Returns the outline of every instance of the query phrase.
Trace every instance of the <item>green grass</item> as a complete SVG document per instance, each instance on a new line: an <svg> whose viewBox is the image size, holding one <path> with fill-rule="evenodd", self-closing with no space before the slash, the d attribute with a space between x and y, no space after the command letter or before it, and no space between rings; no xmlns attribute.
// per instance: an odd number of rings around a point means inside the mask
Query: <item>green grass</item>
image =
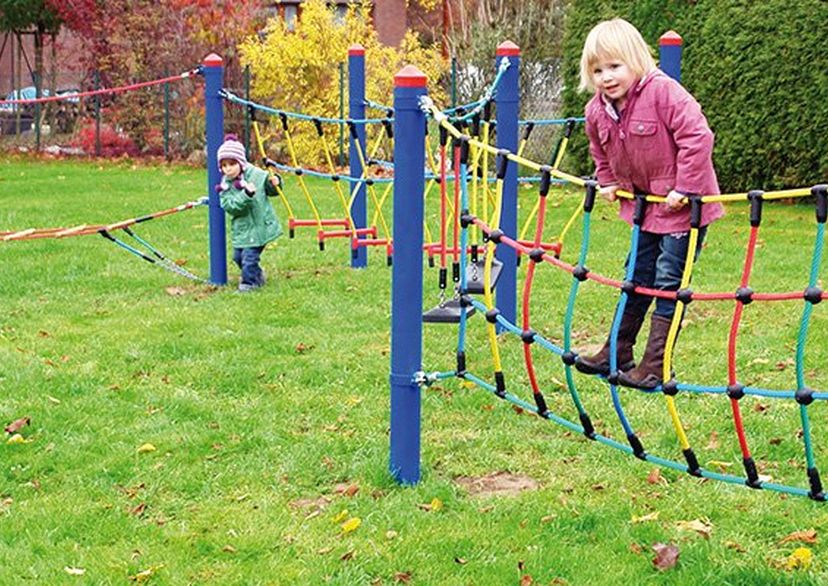
<svg viewBox="0 0 828 586"><path fill-rule="evenodd" d="M249 296L192 284L133 257L97 236L0 244L0 422L31 416L25 444L0 443L0 584L120 584L148 569L154 584L392 584L409 576L412 584L517 584L524 573L540 584L819 584L828 579L824 544L779 543L791 532L821 527L828 519L826 505L662 471L658 484L646 482L653 466L604 447L449 379L423 391L423 480L415 487L399 488L388 475L390 273L381 250L372 249L367 270L350 270L347 243L335 240L319 252L311 229L266 250L262 261L270 279L266 288ZM109 222L164 208L198 197L206 189L203 170L178 167L0 159L0 230ZM793 356L802 302L747 306L738 345L740 381L765 388L794 388ZM813 210L805 205L768 204L752 285L758 292L803 289L813 245ZM790 401L744 399L742 405L750 444L761 471L779 482L806 483L798 410ZM720 385L726 381L726 348L733 303L692 303L675 359L680 380ZM741 474L740 456L726 398L679 394L676 404L701 464ZM711 231L692 286L701 292L736 289L749 228L745 207L735 206ZM140 225L136 232L199 275L208 274L206 210L201 208ZM666 458L682 457L661 396L621 390L623 405L648 450ZM543 265L531 300L535 328L559 344L571 277ZM592 270L619 278L629 232L608 205L597 205L588 264ZM609 327L615 293L588 281L579 296L573 342L580 348L598 345ZM511 497L471 496L455 482L459 476L479 476L500 471L533 478L540 487ZM550 406L562 416L575 419L560 360L535 347L537 372ZM624 441L605 384L579 375L575 381L599 431ZM807 348L806 379L813 388L828 389L825 309L816 306ZM452 370L457 332L452 326L424 327L424 368ZM520 340L506 335L500 341L509 389L530 401ZM491 362L482 318L469 321L468 362L470 370L490 380ZM674 542L682 551L677 567L662 573L653 568L651 545ZM817 464L828 462L824 404L811 406ZM554 193L548 235L561 227L578 197ZM815 559L809 570L785 571L783 562L800 544L811 548ZM705 518L713 527L709 540L679 528L678 522ZM437 271L425 268L425 307L437 303ZM324 215L340 215L326 184L316 183ZM571 262L581 238L574 229L563 258ZM358 529L345 535L336 519L361 518ZM353 497L336 493L339 484L359 487ZM658 519L635 524L631 519L654 512ZM444 504L440 510L423 510L436 497ZM83 576L71 576L64 568L83 568ZM527 208L535 191L521 190ZM307 217L296 195L297 215ZM158 450L137 453L148 442Z"/></svg>

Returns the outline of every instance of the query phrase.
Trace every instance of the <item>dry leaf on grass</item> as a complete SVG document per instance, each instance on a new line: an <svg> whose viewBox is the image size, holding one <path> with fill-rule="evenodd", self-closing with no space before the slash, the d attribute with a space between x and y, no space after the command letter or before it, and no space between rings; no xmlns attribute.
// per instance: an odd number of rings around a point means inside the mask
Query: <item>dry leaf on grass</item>
<svg viewBox="0 0 828 586"><path fill-rule="evenodd" d="M796 541L800 542L813 544L817 542L817 533L815 529L806 530L794 532L788 535L779 541L778 544L782 545L783 544Z"/></svg>
<svg viewBox="0 0 828 586"><path fill-rule="evenodd" d="M672 544L657 543L652 545L652 549L656 552L656 555L653 559L653 564L658 570L663 571L673 568L677 563L680 553L678 547Z"/></svg>
<svg viewBox="0 0 828 586"><path fill-rule="evenodd" d="M396 572L393 578L395 583L408 584L411 580L412 576L412 572Z"/></svg>
<svg viewBox="0 0 828 586"><path fill-rule="evenodd" d="M74 576L82 576L85 574L86 570L82 568L78 568L66 566L65 565L64 570L67 574Z"/></svg>
<svg viewBox="0 0 828 586"><path fill-rule="evenodd" d="M658 511L653 511L653 512L646 514L642 516L634 516L630 519L632 524L637 524L652 521L658 520L660 512Z"/></svg>
<svg viewBox="0 0 828 586"><path fill-rule="evenodd" d="M680 521L675 524L681 530L693 531L704 537L705 539L709 539L713 528L712 523L706 519L695 519L691 521Z"/></svg>
<svg viewBox="0 0 828 586"><path fill-rule="evenodd" d="M31 420L30 417L24 417L16 420L11 423L4 428L5 432L9 434L13 434L17 432L25 426L30 424Z"/></svg>
<svg viewBox="0 0 828 586"><path fill-rule="evenodd" d="M785 567L787 570L802 569L808 569L811 565L813 557L811 550L805 547L802 547L795 549L787 559L785 563Z"/></svg>
<svg viewBox="0 0 828 586"><path fill-rule="evenodd" d="M343 534L347 534L352 532L356 530L361 524L361 519L358 517L353 517L342 523L341 527Z"/></svg>

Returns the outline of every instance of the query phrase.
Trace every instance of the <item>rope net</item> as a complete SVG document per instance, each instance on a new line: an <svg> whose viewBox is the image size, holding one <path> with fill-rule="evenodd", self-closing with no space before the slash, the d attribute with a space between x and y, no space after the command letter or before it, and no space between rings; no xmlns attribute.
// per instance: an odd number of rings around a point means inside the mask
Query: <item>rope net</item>
<svg viewBox="0 0 828 586"><path fill-rule="evenodd" d="M471 372L466 366L467 312L459 312L456 371L432 374L428 381L455 376L489 391L504 400L645 461L699 477L825 500L814 452L810 405L828 398L828 392L812 389L806 379L805 350L814 307L827 296L818 285L828 208L828 189L825 185L789 190L691 197L691 230L683 278L678 291L659 290L635 285L632 281L641 223L647 204L663 202L665 197L619 192L619 197L635 200L637 218L629 237L630 260L623 280L616 280L589 269L591 225L598 184L558 170L559 156L549 165L534 162L517 153L497 149L467 133L425 97L422 107L454 141L456 167L459 171L461 226L459 250L466 250L467 243L477 230L486 242L482 301L467 295L466 254L459 255L460 278L455 290L462 304L483 313L493 372L489 381ZM676 300L676 309L668 332L663 367L663 384L645 393L661 393L684 462L658 456L646 448L625 408L617 378L616 350L620 320L630 294ZM757 250L761 247L759 235L763 205L769 201L813 197L816 205L816 222L810 266L803 289L778 292L753 291L750 285ZM798 302L800 315L795 350L795 387L770 390L739 382L736 350L746 305L754 302ZM582 285L591 283L618 294L610 334L610 375L601 379L609 385L612 410L621 427L625 441L613 440L587 409L572 370L578 351L574 346L576 305ZM750 228L738 285L734 290L718 292L694 291L690 286L703 204L717 202L750 202ZM776 483L769 474L762 474L752 452L740 402L746 396L795 402L798 413L808 489ZM687 383L673 377L675 343L685 309L693 301L726 303L734 305L727 342L727 383L719 386ZM730 473L720 460L701 465L677 406L677 396L726 396L745 475ZM581 218L580 251L570 263L560 257L561 248L546 249L541 242L546 226L550 185L557 179L584 189L580 204L565 223L562 236ZM508 322L495 306L490 278L496 246L505 246L530 259L523 284L520 324ZM500 229L503 183L510 162L540 174L538 197L519 235L507 235ZM532 321L532 289L541 267L549 265L570 280L561 336L556 340ZM540 384L534 348L538 346L563 362L565 383L551 378L567 393L577 415L577 424L551 410ZM470 198L467 178L474 166L475 148L495 158L494 206L490 214L474 208L474 194ZM521 339L525 375L532 393L532 404L524 400L507 385L500 348L505 342L499 331ZM535 227L532 239L525 240L531 225ZM550 395L558 404L559 394Z"/></svg>

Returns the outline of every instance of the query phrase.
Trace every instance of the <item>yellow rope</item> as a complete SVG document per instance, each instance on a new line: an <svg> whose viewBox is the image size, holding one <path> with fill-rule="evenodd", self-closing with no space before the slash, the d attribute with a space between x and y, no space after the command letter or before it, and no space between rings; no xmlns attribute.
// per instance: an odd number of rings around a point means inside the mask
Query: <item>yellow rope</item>
<svg viewBox="0 0 828 586"><path fill-rule="evenodd" d="M267 155L264 145L264 141L259 128L258 123L254 118L252 124L260 156L268 172L269 176L273 177L273 172L266 163L267 159ZM278 194L286 209L289 219L294 219L295 216L287 198L280 184L276 189Z"/></svg>
<svg viewBox="0 0 828 586"><path fill-rule="evenodd" d="M348 222L347 229L353 231L354 222L343 191L340 181L335 181L335 190L339 199L340 204L343 208L347 222ZM333 175L338 175L336 168L333 162L332 151L324 135L324 131L316 133L323 146L323 149L330 174Z"/></svg>
<svg viewBox="0 0 828 586"><path fill-rule="evenodd" d="M314 217L316 221L318 230L322 230L321 218L311 195L304 180L303 175L296 175L297 180L304 195L312 211ZM289 154L294 168L298 169L299 167L292 139L291 134L288 128L285 128L285 135L288 146Z"/></svg>

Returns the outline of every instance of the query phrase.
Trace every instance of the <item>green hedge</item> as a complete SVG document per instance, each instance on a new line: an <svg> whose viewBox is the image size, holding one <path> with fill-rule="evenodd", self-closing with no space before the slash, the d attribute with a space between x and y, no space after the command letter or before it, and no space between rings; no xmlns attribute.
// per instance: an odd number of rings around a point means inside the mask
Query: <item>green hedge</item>
<svg viewBox="0 0 828 586"><path fill-rule="evenodd" d="M583 39L597 21L615 16L624 17L637 26L655 50L660 34L669 29L677 30L684 38L683 83L700 102L716 135L714 161L723 191L742 191L753 188L772 189L807 185L824 181L828 172L828 150L821 145L828 129L828 101L822 95L828 88L828 57L821 34L828 19L828 4L819 0L767 0L763 2L702 0L696 2L659 0L635 1L576 0L569 9L564 46L566 88L564 99L565 114L580 115L589 96L577 93L578 65ZM573 144L567 164L582 174L592 169L582 136Z"/></svg>

